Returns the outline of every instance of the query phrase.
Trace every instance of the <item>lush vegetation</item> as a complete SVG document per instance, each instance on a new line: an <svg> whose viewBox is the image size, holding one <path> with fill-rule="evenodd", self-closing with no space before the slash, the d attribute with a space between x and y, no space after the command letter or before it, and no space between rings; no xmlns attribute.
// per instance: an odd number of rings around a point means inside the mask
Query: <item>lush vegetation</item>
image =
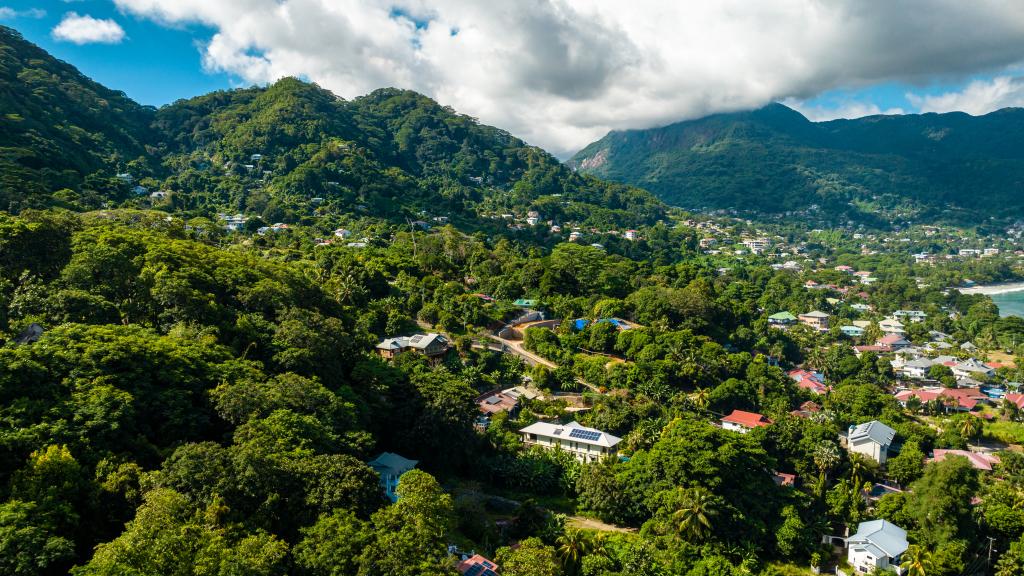
<svg viewBox="0 0 1024 576"><path fill-rule="evenodd" d="M1021 379L1024 320L1000 317L989 298L945 289L966 279L999 280L1021 277L1020 263L1008 256L918 265L902 252L876 253L835 233L784 225L775 230L802 262L788 268L767 256L699 250L698 235L708 227L664 206L642 191L574 174L543 152L410 92L386 89L347 103L310 84L287 78L269 87L215 93L155 110L136 109L4 30L7 69L47 71L54 83L16 87L2 96L47 120L31 133L77 156L56 181L24 163L3 172L12 209L0 218L0 573L16 575L171 575L442 576L456 573L451 546L495 559L503 576L787 576L843 562L820 537L847 533L865 519L885 518L907 529L912 547L904 559L917 576L951 576L983 568L991 542L998 576L1018 573L1024 565L1024 458L1009 450L992 472L979 472L962 458L925 462L935 448L965 448L979 439L1017 441L1024 427L1013 403L985 408L991 423L937 401L899 405L891 356L855 352L840 326L858 319L869 322L861 344L880 336L877 321L900 309L922 310L928 318L907 328L907 339L922 345L943 331L956 357L999 351L1009 359L985 385ZM540 420L581 423L620 437L619 456L584 464L567 452L523 447L519 430ZM844 430L875 419L895 428L899 445L885 468L840 447ZM443 332L453 347L434 359L410 351L384 361L373 348L383 338L429 330ZM419 461L399 482L397 503L387 500L368 461L385 450ZM830 331L771 327L769 314L826 310L834 322ZM517 410L481 419L478 397L516 386L530 387ZM517 329L499 352L488 346L527 304L561 323ZM719 418L735 409L760 412L773 422L743 435L720 427ZM570 242L546 225L518 225L531 210L601 241ZM786 371L797 366L822 373L832 390L821 396L798 386ZM96 157L59 138L102 118L92 133ZM750 222L710 221L732 243L753 231ZM907 245L952 251L969 233L957 231L954 240L908 239ZM75 92L82 107L61 124L61 89ZM834 268L836 262L870 270L877 280L868 285ZM42 155L49 149L5 132L3 143ZM217 211L243 212L250 219L228 233ZM886 480L906 489L877 499L869 497L875 482ZM107 116L97 99L119 102L129 120ZM350 246L335 230L344 226L365 240ZM960 385L947 369L931 375L944 386ZM138 184L169 195L152 199L131 189ZM614 232L627 225L641 228L632 240Z"/></svg>

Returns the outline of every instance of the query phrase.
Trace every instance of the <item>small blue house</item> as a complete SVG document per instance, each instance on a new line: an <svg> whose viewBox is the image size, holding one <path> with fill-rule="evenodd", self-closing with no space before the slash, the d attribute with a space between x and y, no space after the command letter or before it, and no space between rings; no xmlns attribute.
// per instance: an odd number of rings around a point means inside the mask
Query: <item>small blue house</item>
<svg viewBox="0 0 1024 576"><path fill-rule="evenodd" d="M388 452L384 452L367 464L378 473L380 477L380 485L391 502L396 502L398 498L396 490L398 486L400 477L405 473L415 468L419 461L407 459L397 454Z"/></svg>
<svg viewBox="0 0 1024 576"><path fill-rule="evenodd" d="M845 335L849 337L862 337L865 333L865 329L858 326L850 325L846 325L840 327L841 332Z"/></svg>

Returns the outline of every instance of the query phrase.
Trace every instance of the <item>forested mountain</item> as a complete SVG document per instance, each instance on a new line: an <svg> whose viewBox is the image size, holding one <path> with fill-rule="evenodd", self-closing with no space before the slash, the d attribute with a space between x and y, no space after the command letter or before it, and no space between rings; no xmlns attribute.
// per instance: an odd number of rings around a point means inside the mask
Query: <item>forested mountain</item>
<svg viewBox="0 0 1024 576"><path fill-rule="evenodd" d="M645 192L573 173L544 151L411 91L384 89L348 102L315 85L286 78L271 86L212 93L156 109L138 105L120 93L105 89L23 39L15 31L2 27L0 34L4 80L0 93L5 113L0 123L3 177L0 181L0 206L12 210L56 205L81 210L116 206L149 207L148 192L164 190L168 208L202 215L220 211L254 213L269 221L297 222L314 212L357 212L386 218L417 217L423 212L469 221L478 219L481 213L542 211L547 219L588 221L608 225L634 226L655 221L662 213L663 205Z"/></svg>
<svg viewBox="0 0 1024 576"><path fill-rule="evenodd" d="M983 214L1020 215L1024 210L1024 109L1006 109L976 117L962 113L874 116L852 120L813 122L782 104L773 104L754 111L714 115L654 129L613 132L577 153L569 163L579 171L648 189L670 204L693 208L736 209L766 213L802 210L814 204L829 213L862 216L884 209L897 208L926 217L940 217L944 210L966 210Z"/></svg>
<svg viewBox="0 0 1024 576"><path fill-rule="evenodd" d="M103 183L95 181L94 176L107 174L118 166L128 166L145 154L144 143L150 139L149 126L154 110L135 103L122 93L108 89L87 78L70 65L55 59L38 47L28 42L12 29L0 25L0 209L17 209L27 205L39 205L40 198L65 188L104 188Z"/></svg>

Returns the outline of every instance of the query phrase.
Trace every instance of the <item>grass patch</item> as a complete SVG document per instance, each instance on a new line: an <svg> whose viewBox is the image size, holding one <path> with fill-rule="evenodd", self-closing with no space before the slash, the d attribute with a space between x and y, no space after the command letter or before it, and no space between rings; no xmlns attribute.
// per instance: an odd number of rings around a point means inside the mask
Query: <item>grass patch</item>
<svg viewBox="0 0 1024 576"><path fill-rule="evenodd" d="M984 423L984 434L996 440L1009 444L1024 444L1024 424L1020 423L1000 420L1001 421L992 421Z"/></svg>

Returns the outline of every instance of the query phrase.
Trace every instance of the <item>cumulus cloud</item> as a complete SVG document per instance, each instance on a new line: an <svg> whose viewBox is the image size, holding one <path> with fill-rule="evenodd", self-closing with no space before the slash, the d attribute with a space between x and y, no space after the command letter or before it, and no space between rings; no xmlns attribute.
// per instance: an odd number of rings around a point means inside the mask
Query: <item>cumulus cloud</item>
<svg viewBox="0 0 1024 576"><path fill-rule="evenodd" d="M962 111L975 115L983 114L1006 107L1024 107L1024 77L999 76L989 80L979 80L971 82L960 91L953 91L935 95L921 95L910 93L906 95L908 100L922 112L939 112Z"/></svg>
<svg viewBox="0 0 1024 576"><path fill-rule="evenodd" d="M88 15L80 15L74 12L65 13L63 20L50 32L54 39L61 41L66 41L80 45L94 43L116 44L121 42L125 36L125 32L118 23L111 19L98 19Z"/></svg>
<svg viewBox="0 0 1024 576"><path fill-rule="evenodd" d="M46 10L35 8L23 10L17 10L13 8L5 6L0 6L0 20L7 20L19 18L30 18L39 19L46 16Z"/></svg>
<svg viewBox="0 0 1024 576"><path fill-rule="evenodd" d="M905 0L897 3L880 0L801 0L686 2L671 0L519 0L510 3L463 0L113 0L122 11L169 25L200 23L216 31L203 45L203 61L210 70L227 72L253 83L269 82L286 75L304 76L348 99L385 85L412 88L560 154L575 150L613 129L646 127L720 111L748 108L788 97L801 101L832 88L856 88L887 81L926 82L938 77L955 79L1013 64L1024 54L1024 3L1005 0ZM848 114L872 111L849 109L829 113Z"/></svg>

